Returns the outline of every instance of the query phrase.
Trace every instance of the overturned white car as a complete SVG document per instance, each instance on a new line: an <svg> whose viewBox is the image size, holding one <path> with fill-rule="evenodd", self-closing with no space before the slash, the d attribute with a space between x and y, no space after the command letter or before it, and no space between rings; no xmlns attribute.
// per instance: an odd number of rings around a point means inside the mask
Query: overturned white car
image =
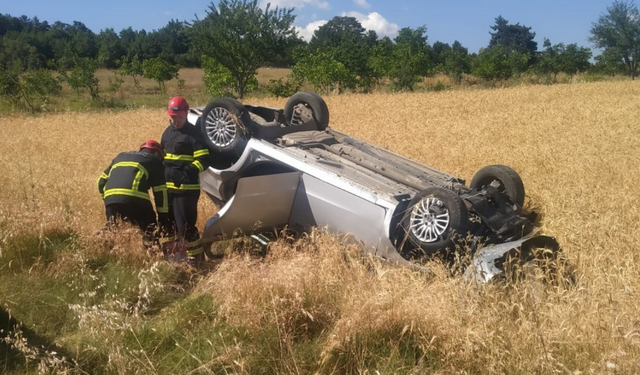
<svg viewBox="0 0 640 375"><path fill-rule="evenodd" d="M374 255L393 262L414 265L433 256L451 257L462 244L474 253L474 275L485 281L504 271L504 263L507 258L529 259L534 248L548 249L547 253L555 254L559 247L554 238L545 236L533 236L534 224L520 212L525 196L523 182L515 171L504 165L490 165L479 170L468 186L460 179L329 128L329 111L323 99L315 93L299 92L290 98L283 109L246 105L228 97L211 101L206 107L191 108L188 119L191 124L200 127L217 163L201 173L201 188L220 208L217 214L207 221L202 239L205 244L229 238L235 233L252 234L285 227L293 231L304 232L315 226L328 228L332 232L350 234Z"/></svg>

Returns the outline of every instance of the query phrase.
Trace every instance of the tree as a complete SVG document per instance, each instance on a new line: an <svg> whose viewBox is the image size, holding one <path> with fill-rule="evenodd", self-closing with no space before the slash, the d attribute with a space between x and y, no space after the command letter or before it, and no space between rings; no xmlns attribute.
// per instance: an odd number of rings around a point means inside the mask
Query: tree
<svg viewBox="0 0 640 375"><path fill-rule="evenodd" d="M361 86L367 92L377 80L369 63L371 52L377 41L377 34L373 31L368 31L353 17L337 16L317 29L309 43L310 50L314 54L321 52L325 55L330 55L345 67L350 77L342 83L347 88L354 89Z"/></svg>
<svg viewBox="0 0 640 375"><path fill-rule="evenodd" d="M585 47L580 47L575 43L566 46L560 55L560 70L572 77L579 72L586 71L591 65L590 60L592 53L590 49Z"/></svg>
<svg viewBox="0 0 640 375"><path fill-rule="evenodd" d="M32 112L37 108L43 109L51 97L59 94L62 89L59 80L54 77L52 71L41 69L27 72L21 76L21 91L26 103L29 105Z"/></svg>
<svg viewBox="0 0 640 375"><path fill-rule="evenodd" d="M70 70L75 66L79 58L97 60L98 52L98 46L96 40L96 35L81 22L74 21L72 25L57 22L51 27L49 37L52 42L53 55L57 65L64 70Z"/></svg>
<svg viewBox="0 0 640 375"><path fill-rule="evenodd" d="M133 80L135 89L140 89L141 87L139 82L138 77L143 76L143 71L142 64L137 54L131 58L124 56L117 61L120 65L118 69L118 74L124 77L127 76L131 76Z"/></svg>
<svg viewBox="0 0 640 375"><path fill-rule="evenodd" d="M471 60L467 48L463 47L459 41L455 40L451 48L446 50L443 54L444 60L442 69L445 74L452 78L458 83L460 83L464 74L471 72Z"/></svg>
<svg viewBox="0 0 640 375"><path fill-rule="evenodd" d="M402 91L413 91L414 85L422 80L423 76L427 75L430 65L429 56L430 50L427 42L426 29L425 25L414 29L406 27L401 29L398 35L395 39L395 46L393 51L393 55L391 68L388 73L389 78L392 79L394 89Z"/></svg>
<svg viewBox="0 0 640 375"><path fill-rule="evenodd" d="M393 41L387 36L381 38L371 50L371 55L369 59L369 65L373 71L373 74L378 77L387 76L394 62L393 57L393 52L395 45Z"/></svg>
<svg viewBox="0 0 640 375"><path fill-rule="evenodd" d="M607 13L600 16L597 22L592 24L590 41L598 48L602 48L607 55L607 61L616 60L624 62L627 72L635 80L640 56L640 15L637 7L633 2L621 1L614 1L612 5L607 8Z"/></svg>
<svg viewBox="0 0 640 375"><path fill-rule="evenodd" d="M314 87L315 90L326 95L333 92L341 92L348 84L352 78L351 74L344 64L339 61L331 54L332 50L320 50L313 53L305 47L301 47L296 50L295 55L297 62L292 68L292 74L290 79L294 82L302 82L305 80Z"/></svg>
<svg viewBox="0 0 640 375"><path fill-rule="evenodd" d="M97 57L98 49L96 41L96 35L81 22L75 21L66 30L70 37L70 44L69 46L74 55L78 57L95 59Z"/></svg>
<svg viewBox="0 0 640 375"><path fill-rule="evenodd" d="M88 89L92 100L97 101L99 98L99 81L95 75L95 73L98 67L98 63L96 60L85 57L74 58L73 67L68 70L63 68L59 70L63 78L69 85L73 89L79 94L81 89Z"/></svg>
<svg viewBox="0 0 640 375"><path fill-rule="evenodd" d="M162 54L170 63L190 67L199 66L199 59L194 56L190 50L191 43L190 28L185 22L181 22L177 20L171 20L165 27L149 35L157 44L161 48Z"/></svg>
<svg viewBox="0 0 640 375"><path fill-rule="evenodd" d="M271 9L269 5L264 9L260 8L257 0L221 0L217 7L211 2L206 17L202 20L196 20L192 26L194 47L205 56L212 58L230 71L236 82L236 90L239 98L243 98L247 87L255 78L257 69L264 66L266 62L275 60L275 56L298 36L293 25L295 17L292 13L294 9L278 8Z"/></svg>
<svg viewBox="0 0 640 375"><path fill-rule="evenodd" d="M529 56L528 63L530 65L534 63L537 50L537 42L534 41L535 33L531 33L531 27L527 27L518 23L514 25L510 23L500 15L495 20L495 25L490 27L495 32L490 32L491 36L489 47L502 46L505 56L511 53L527 54Z"/></svg>
<svg viewBox="0 0 640 375"><path fill-rule="evenodd" d="M25 70L42 68L47 65L42 55L38 52L38 48L33 43L29 34L25 33L10 32L2 38L2 48L0 51L0 65L9 68L19 67Z"/></svg>
<svg viewBox="0 0 640 375"><path fill-rule="evenodd" d="M446 56L451 50L451 46L449 44L438 41L435 41L431 47L432 62L436 70L441 70L445 62Z"/></svg>
<svg viewBox="0 0 640 375"><path fill-rule="evenodd" d="M104 29L97 35L96 40L98 47L98 52L97 59L101 66L109 69L113 69L117 67L118 61L126 52L122 45L118 36L112 28Z"/></svg>
<svg viewBox="0 0 640 375"><path fill-rule="evenodd" d="M594 58L595 62L591 70L595 73L605 74L608 75L613 76L617 74L623 74L627 73L627 67L621 59L620 59L619 55L615 49L605 49L602 53Z"/></svg>
<svg viewBox="0 0 640 375"><path fill-rule="evenodd" d="M550 82L554 82L558 73L561 71L560 56L564 48L563 44L552 45L549 39L545 38L543 44L544 49L540 53L538 56L535 70L539 73L547 76Z"/></svg>
<svg viewBox="0 0 640 375"><path fill-rule="evenodd" d="M212 58L205 58L202 62L202 66L204 73L203 81L205 90L211 97L228 97L233 95L236 81L230 71ZM250 81L245 90L245 94L257 89L258 83L257 78L254 76L254 80Z"/></svg>
<svg viewBox="0 0 640 375"><path fill-rule="evenodd" d="M528 53L515 51L507 51L506 47L499 45L487 48L480 49L477 57L474 61L474 65L472 69L473 74L481 78L488 80L505 80L510 78L516 74L523 72L526 68L529 57Z"/></svg>
<svg viewBox="0 0 640 375"><path fill-rule="evenodd" d="M140 61L151 59L159 56L162 52L159 38L154 37L152 33L147 33L144 29L139 31L134 31L130 26L129 28L121 30L119 34L121 43L126 52L125 51L127 59L131 59L137 55Z"/></svg>
<svg viewBox="0 0 640 375"><path fill-rule="evenodd" d="M20 105L21 101L22 93L20 85L20 67L15 67L11 69L0 69L0 98L9 103L13 105Z"/></svg>
<svg viewBox="0 0 640 375"><path fill-rule="evenodd" d="M178 78L178 74L180 67L179 65L170 64L170 63L160 56L154 58L142 61L143 77L154 80L158 83L160 91L163 93L165 92L165 82L174 78Z"/></svg>

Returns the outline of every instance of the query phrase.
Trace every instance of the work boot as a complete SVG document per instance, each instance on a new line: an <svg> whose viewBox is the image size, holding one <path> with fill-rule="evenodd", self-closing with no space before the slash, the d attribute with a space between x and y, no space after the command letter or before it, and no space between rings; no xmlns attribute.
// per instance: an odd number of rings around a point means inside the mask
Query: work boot
<svg viewBox="0 0 640 375"><path fill-rule="evenodd" d="M188 256L187 259L187 264L197 270L201 270L204 260L204 253L202 252L198 254L193 256Z"/></svg>

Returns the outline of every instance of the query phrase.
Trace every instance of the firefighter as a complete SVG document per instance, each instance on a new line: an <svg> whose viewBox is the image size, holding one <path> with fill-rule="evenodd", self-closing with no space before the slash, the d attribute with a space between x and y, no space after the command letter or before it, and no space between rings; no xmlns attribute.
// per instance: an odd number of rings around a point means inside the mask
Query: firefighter
<svg viewBox="0 0 640 375"><path fill-rule="evenodd" d="M167 238L184 244L188 263L194 267L199 268L204 258L203 248L201 242L200 234L196 226L197 218L197 207L200 194L199 174L209 166L209 151L201 140L201 135L196 127L187 122L187 114L190 107L184 97L176 96L169 101L166 114L170 117L170 122L162 136L161 143L166 154L164 162L169 200L169 216L173 221L173 226L169 227L171 231Z"/></svg>
<svg viewBox="0 0 640 375"><path fill-rule="evenodd" d="M107 224L107 228L111 228L118 220L126 221L140 228L143 233L143 241L146 247L151 247L157 240L157 222L166 223L168 216L168 197L163 164L164 152L161 145L153 140L147 140L139 147L139 151L133 151L120 153L98 179L98 190L104 201ZM148 191L152 188L158 219L156 215Z"/></svg>

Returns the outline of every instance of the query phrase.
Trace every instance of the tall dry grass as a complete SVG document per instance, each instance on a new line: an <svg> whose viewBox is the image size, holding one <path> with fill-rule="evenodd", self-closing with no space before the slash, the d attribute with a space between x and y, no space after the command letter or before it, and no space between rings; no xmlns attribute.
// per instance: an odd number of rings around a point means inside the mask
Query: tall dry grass
<svg viewBox="0 0 640 375"><path fill-rule="evenodd" d="M165 84L166 91L173 92L194 93L201 92L204 86L203 81L204 73L203 69L195 68L184 68L179 70L177 79L168 80ZM286 77L290 73L290 69L283 68L264 67L257 69L257 76L259 85L263 86L269 84L271 80L275 80ZM106 90L109 86L109 82L115 80L116 74L114 71L105 69L98 69L94 75L98 78L101 90ZM156 81L142 77L137 77L140 87L140 91L150 93L160 90ZM130 92L134 94L137 92L132 76L125 76L119 91L126 92ZM179 81L184 81L184 85L180 88ZM66 93L72 91L65 86Z"/></svg>
<svg viewBox="0 0 640 375"><path fill-rule="evenodd" d="M556 237L576 271L576 285L552 285L541 289L532 284L473 286L460 277L449 277L442 268L434 278L343 256L350 251L336 237L317 235L298 243L277 242L264 261L241 255L229 257L201 281L193 294L210 298L219 309L219 320L248 334L249 339L213 352L201 361L211 367L220 363L238 373L282 372L291 373L424 373L640 373L639 251L640 217L637 181L640 177L640 149L638 145L640 89L635 82L604 82L598 83L430 93L326 96L332 127L468 180L484 165L497 163L512 166L523 178L527 192L526 207L541 212L541 232ZM70 228L89 238L103 223L103 209L94 181L118 152L135 148L146 138L159 138L167 122L162 111L142 109L128 112L68 113L31 117L24 115L0 119L0 164L3 168L0 198L0 257L8 238L21 233L36 233L57 228ZM200 226L216 209L203 197L200 204ZM287 100L267 98L248 102L282 108ZM300 352L305 344L317 356L313 362L302 362ZM259 371L258 359L268 355L278 364ZM266 338L268 332L279 339L275 343ZM263 351L272 344L276 351Z"/></svg>

